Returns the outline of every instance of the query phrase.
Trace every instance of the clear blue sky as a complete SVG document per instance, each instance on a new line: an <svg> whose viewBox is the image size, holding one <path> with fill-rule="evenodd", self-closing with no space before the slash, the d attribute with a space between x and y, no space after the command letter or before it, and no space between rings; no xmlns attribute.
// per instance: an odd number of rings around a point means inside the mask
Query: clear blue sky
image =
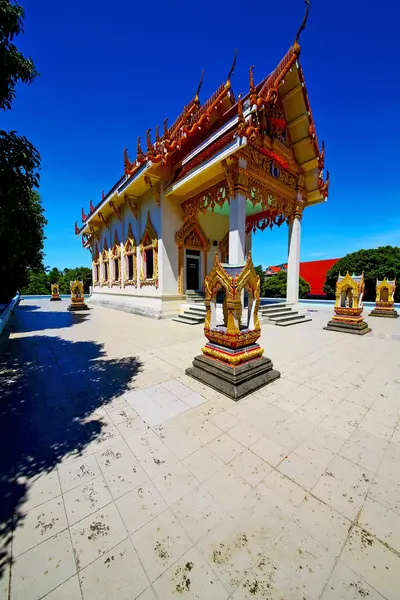
<svg viewBox="0 0 400 600"><path fill-rule="evenodd" d="M268 1L250 3L207 1L193 3L180 1L133 2L126 0L21 0L26 11L24 36L17 39L18 47L33 58L40 75L30 87L20 86L11 112L0 115L2 127L16 130L30 139L42 154L41 193L48 221L45 264L62 268L90 264L90 256L74 233L74 220L80 221L81 206L88 208L90 198L96 203L123 173L123 148L129 147L131 158L135 157L136 138L168 117L171 122L194 94L202 68L206 73L200 99L205 100L226 77L236 47L239 55L232 82L235 94L248 92L248 67L254 63L257 82L271 71L289 48L305 12L302 0ZM312 0L310 18L301 38L301 58L319 139L326 143L326 165L332 176L328 203L306 211L303 221L301 260L337 257L355 249L400 243L398 140L400 136L398 59L400 6L393 0ZM286 261L287 227L256 233L253 245L255 262L267 265Z"/></svg>

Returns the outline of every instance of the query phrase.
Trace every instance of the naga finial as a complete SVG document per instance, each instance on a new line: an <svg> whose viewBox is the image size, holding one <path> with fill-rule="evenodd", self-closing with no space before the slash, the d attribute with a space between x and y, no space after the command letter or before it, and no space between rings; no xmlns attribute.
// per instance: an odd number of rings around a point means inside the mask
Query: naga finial
<svg viewBox="0 0 400 600"><path fill-rule="evenodd" d="M232 65L230 70L228 74L227 80L225 84L225 87L229 89L230 89L231 85L231 78L234 71L237 59L237 55L238 53L236 49L235 48L235 53Z"/></svg>
<svg viewBox="0 0 400 600"><path fill-rule="evenodd" d="M150 152L154 151L153 150L153 145L151 139L151 128L149 128L146 132L146 136L147 150Z"/></svg>
<svg viewBox="0 0 400 600"><path fill-rule="evenodd" d="M318 158L318 164L320 169L322 170L324 167L325 148L325 146L324 141L322 141L320 154Z"/></svg>
<svg viewBox="0 0 400 600"><path fill-rule="evenodd" d="M164 121L164 134L163 134L166 139L168 136L168 129L167 125L168 121L168 118L165 118Z"/></svg>
<svg viewBox="0 0 400 600"><path fill-rule="evenodd" d="M202 70L200 81L198 85L195 97L195 102L198 103L199 103L199 94L203 83L204 75L204 70Z"/></svg>
<svg viewBox="0 0 400 600"><path fill-rule="evenodd" d="M104 190L103 190L101 194L102 201L103 201L105 197Z"/></svg>
<svg viewBox="0 0 400 600"><path fill-rule="evenodd" d="M93 202L94 201L90 200L90 213L94 212L94 207Z"/></svg>
<svg viewBox="0 0 400 600"><path fill-rule="evenodd" d="M161 139L159 133L159 125L157 125L155 129L156 142L159 143Z"/></svg>
<svg viewBox="0 0 400 600"><path fill-rule="evenodd" d="M128 151L128 150L126 147L124 150L124 163L125 169L127 169L131 167L131 162L129 158Z"/></svg>
<svg viewBox="0 0 400 600"><path fill-rule="evenodd" d="M242 94L239 94L237 103L238 107L238 135L241 136L246 128L246 121L243 115L243 113Z"/></svg>
<svg viewBox="0 0 400 600"><path fill-rule="evenodd" d="M256 89L255 89L253 72L254 68L255 67L251 65L249 74L250 88L250 105L252 106L256 103L257 99Z"/></svg>
<svg viewBox="0 0 400 600"><path fill-rule="evenodd" d="M143 158L144 156L143 149L142 151L141 144L141 136L139 136L137 142L137 158Z"/></svg>
<svg viewBox="0 0 400 600"><path fill-rule="evenodd" d="M306 6L307 4L306 12L301 25L298 31L293 45L293 49L294 53L298 56L300 53L300 46L298 42L301 32L305 29L308 17L310 6L310 0L305 0Z"/></svg>

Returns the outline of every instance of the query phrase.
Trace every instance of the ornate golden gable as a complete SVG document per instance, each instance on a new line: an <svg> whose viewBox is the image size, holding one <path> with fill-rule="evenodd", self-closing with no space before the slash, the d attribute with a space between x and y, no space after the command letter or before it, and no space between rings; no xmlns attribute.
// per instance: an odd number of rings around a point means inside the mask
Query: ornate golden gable
<svg viewBox="0 0 400 600"><path fill-rule="evenodd" d="M180 247L199 250L208 251L210 247L210 242L197 219L197 215L194 215L187 220L186 220L180 230L176 233L175 238L176 244Z"/></svg>

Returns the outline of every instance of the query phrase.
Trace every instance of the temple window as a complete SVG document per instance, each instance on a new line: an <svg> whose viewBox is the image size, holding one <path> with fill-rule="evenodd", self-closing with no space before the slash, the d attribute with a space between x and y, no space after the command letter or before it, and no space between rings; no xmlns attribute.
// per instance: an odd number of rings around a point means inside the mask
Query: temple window
<svg viewBox="0 0 400 600"><path fill-rule="evenodd" d="M126 240L123 251L125 263L125 276L124 274L125 285L130 285L137 286L136 248L136 241L133 235L132 230L131 224L129 222L127 239Z"/></svg>
<svg viewBox="0 0 400 600"><path fill-rule="evenodd" d="M150 248L145 250L145 275L146 279L152 279L153 277L154 269L153 252L153 248Z"/></svg>
<svg viewBox="0 0 400 600"><path fill-rule="evenodd" d="M131 254L127 256L128 270L128 280L132 280L134 271L133 270L134 266L133 265L133 255Z"/></svg>
<svg viewBox="0 0 400 600"><path fill-rule="evenodd" d="M140 286L151 285L158 287L158 236L151 221L150 213L148 213L145 230L140 245L141 260L140 281Z"/></svg>
<svg viewBox="0 0 400 600"><path fill-rule="evenodd" d="M104 262L104 279L107 283L109 278L109 273L108 269L109 265L108 261L106 262Z"/></svg>
<svg viewBox="0 0 400 600"><path fill-rule="evenodd" d="M112 266L113 270L112 275L112 281L113 285L120 284L120 261L121 251L120 244L118 238L116 230L114 236L114 240L113 247L111 251L112 261L113 265Z"/></svg>
<svg viewBox="0 0 400 600"><path fill-rule="evenodd" d="M98 247L96 244L95 254L94 252L93 261L93 285L99 285L100 281L100 257Z"/></svg>

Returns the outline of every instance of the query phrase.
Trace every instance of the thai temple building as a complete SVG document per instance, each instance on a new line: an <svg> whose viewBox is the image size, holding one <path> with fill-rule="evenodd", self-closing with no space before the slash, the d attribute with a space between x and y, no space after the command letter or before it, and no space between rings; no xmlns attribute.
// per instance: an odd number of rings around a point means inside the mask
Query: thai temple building
<svg viewBox="0 0 400 600"><path fill-rule="evenodd" d="M92 302L158 318L178 314L188 291L203 291L205 277L211 270L216 252L222 263L243 265L252 245L252 236L257 230L285 226L288 232L288 279L287 302L297 304L302 217L315 205L324 202L328 195L329 173L324 178L324 144L319 145L300 59L299 35L305 27L309 5L307 11L293 44L272 72L256 83L256 71L250 66L248 93L235 95L231 80L235 65L236 57L227 77L213 95L204 102L200 100L201 80L196 92L171 126L165 118L162 130L157 126L154 134L148 128L144 143L138 138L135 158L124 151L124 175L95 207L91 201L89 213L82 210L82 225L75 224L75 230L92 254L93 276Z"/></svg>

